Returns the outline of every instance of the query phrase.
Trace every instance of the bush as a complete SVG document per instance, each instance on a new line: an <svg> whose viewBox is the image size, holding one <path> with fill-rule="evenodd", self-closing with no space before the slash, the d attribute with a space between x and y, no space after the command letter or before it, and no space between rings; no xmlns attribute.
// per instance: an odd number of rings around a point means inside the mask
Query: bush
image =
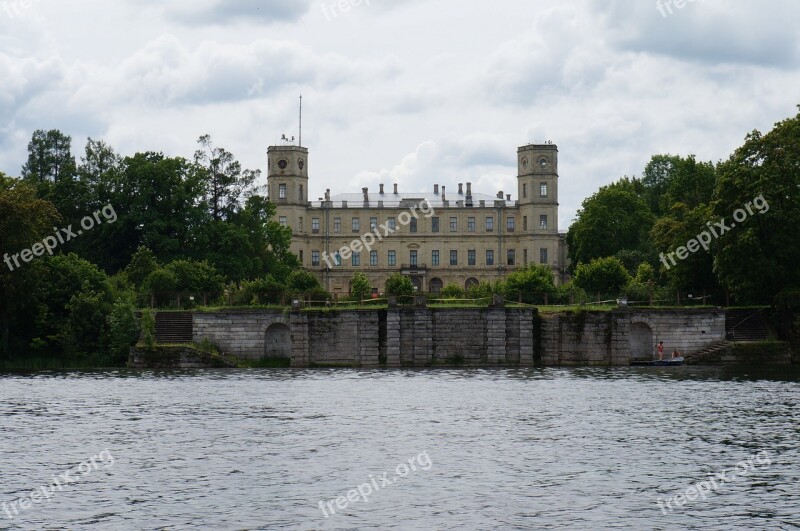
<svg viewBox="0 0 800 531"><path fill-rule="evenodd" d="M127 359L130 347L136 343L139 332L136 320L134 303L130 300L126 298L117 300L114 304L111 311L107 318L108 326L108 341L109 351L115 360L123 361Z"/></svg>
<svg viewBox="0 0 800 531"><path fill-rule="evenodd" d="M631 278L620 260L613 257L594 259L588 264L580 263L577 267L574 279L575 285L591 294L598 293L615 296L619 294L623 288L631 281Z"/></svg>
<svg viewBox="0 0 800 531"><path fill-rule="evenodd" d="M386 294L391 296L402 297L406 297L414 295L414 288L410 278L399 273L394 273L387 279L386 286Z"/></svg>
<svg viewBox="0 0 800 531"><path fill-rule="evenodd" d="M142 310L140 325L142 332L142 343L145 349L149 351L154 351L156 346L156 329L154 313L147 309Z"/></svg>
<svg viewBox="0 0 800 531"><path fill-rule="evenodd" d="M449 284L443 288L440 293L440 296L445 299L461 299L465 298L465 290L456 284Z"/></svg>
<svg viewBox="0 0 800 531"><path fill-rule="evenodd" d="M238 292L237 299L244 304L255 305L275 305L284 304L289 296L286 286L278 282L268 275L266 277L256 280L243 282L241 287Z"/></svg>
<svg viewBox="0 0 800 531"><path fill-rule="evenodd" d="M555 292L554 275L552 269L546 265L540 265L532 264L527 267L509 274L505 281L503 294L508 300L515 301L520 300L525 303L530 304L534 304L543 302L543 294L551 294Z"/></svg>
<svg viewBox="0 0 800 531"><path fill-rule="evenodd" d="M493 294L498 293L497 289L498 285L483 281L476 285L472 285L466 292L467 298L474 299L480 299L491 298Z"/></svg>
<svg viewBox="0 0 800 531"><path fill-rule="evenodd" d="M364 273L356 272L353 276L351 282L351 295L355 300L359 302L368 298L371 292L371 287L369 279Z"/></svg>
<svg viewBox="0 0 800 531"><path fill-rule="evenodd" d="M304 270L296 270L290 274L287 280L287 287L294 292L305 294L316 289L321 288L321 285L317 277L311 272Z"/></svg>
<svg viewBox="0 0 800 531"><path fill-rule="evenodd" d="M572 304L583 305L590 301L588 294L582 289L575 285L573 281L557 286L556 295L561 304Z"/></svg>

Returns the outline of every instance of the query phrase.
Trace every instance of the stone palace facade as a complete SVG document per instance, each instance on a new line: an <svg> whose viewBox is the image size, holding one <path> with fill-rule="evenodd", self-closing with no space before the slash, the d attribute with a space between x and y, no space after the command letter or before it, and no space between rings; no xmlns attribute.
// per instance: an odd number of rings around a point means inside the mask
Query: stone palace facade
<svg viewBox="0 0 800 531"><path fill-rule="evenodd" d="M460 184L453 191L434 183L430 193L399 191L397 183L387 190L382 183L376 193L364 188L361 193L326 194L318 201L308 201L309 162L307 148L291 145L269 147L268 152L268 192L270 200L276 204L278 221L293 230L292 250L300 259L304 267L318 276L324 288L336 296L348 295L353 272L362 271L370 280L374 294L383 293L387 277L398 272L409 277L419 292L436 293L451 282L465 288L482 281L495 281L531 263L551 265L558 283L566 276L566 244L558 229L558 150L555 144L522 145L518 150L517 200L500 191L495 196L473 192L471 183Z"/></svg>

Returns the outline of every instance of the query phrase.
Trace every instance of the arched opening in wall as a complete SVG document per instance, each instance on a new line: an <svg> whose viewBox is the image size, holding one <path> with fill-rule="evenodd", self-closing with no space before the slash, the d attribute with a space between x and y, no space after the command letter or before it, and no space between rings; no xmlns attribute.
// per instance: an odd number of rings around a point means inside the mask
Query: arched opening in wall
<svg viewBox="0 0 800 531"><path fill-rule="evenodd" d="M292 350L290 329L287 325L280 323L276 323L267 328L265 336L265 346L264 361L287 366L291 361Z"/></svg>
<svg viewBox="0 0 800 531"><path fill-rule="evenodd" d="M653 359L653 338L652 329L647 324L640 322L631 324L631 330L630 343L631 351L630 356L631 360L644 360L649 361Z"/></svg>
<svg viewBox="0 0 800 531"><path fill-rule="evenodd" d="M468 290L471 288L479 285L479 283L478 279L474 278L471 277L466 280L465 285L465 289Z"/></svg>
<svg viewBox="0 0 800 531"><path fill-rule="evenodd" d="M415 289L415 292L420 293L422 293L423 288L421 279L418 277L411 277L411 282Z"/></svg>
<svg viewBox="0 0 800 531"><path fill-rule="evenodd" d="M443 288L444 286L443 282L441 279L437 278L433 278L430 282L430 292L434 294L439 294Z"/></svg>

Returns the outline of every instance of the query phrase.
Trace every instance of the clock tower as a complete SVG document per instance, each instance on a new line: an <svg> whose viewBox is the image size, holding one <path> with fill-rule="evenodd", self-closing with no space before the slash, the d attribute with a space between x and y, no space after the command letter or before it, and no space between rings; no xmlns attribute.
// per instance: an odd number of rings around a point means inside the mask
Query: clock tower
<svg viewBox="0 0 800 531"><path fill-rule="evenodd" d="M268 148L268 192L269 200L277 206L278 221L283 221L292 229L294 234L302 234L306 230L304 217L308 206L308 149L303 147L291 145L287 146L272 146Z"/></svg>

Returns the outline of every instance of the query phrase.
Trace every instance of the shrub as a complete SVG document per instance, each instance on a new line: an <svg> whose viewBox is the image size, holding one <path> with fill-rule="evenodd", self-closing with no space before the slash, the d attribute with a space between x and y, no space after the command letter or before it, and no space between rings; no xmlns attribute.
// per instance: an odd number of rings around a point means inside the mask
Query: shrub
<svg viewBox="0 0 800 531"><path fill-rule="evenodd" d="M386 286L386 294L391 296L402 297L412 296L414 293L414 288L410 278L399 273L394 273L387 279Z"/></svg>
<svg viewBox="0 0 800 531"><path fill-rule="evenodd" d="M369 279L364 273L356 272L353 276L351 282L351 296L357 301L361 301L367 299L371 292L371 287Z"/></svg>
<svg viewBox="0 0 800 531"><path fill-rule="evenodd" d="M599 293L609 295L617 295L621 292L622 288L630 282L631 278L619 259L612 257L604 258L594 259L588 264L580 263L577 267L574 279L575 285L589 293Z"/></svg>
<svg viewBox="0 0 800 531"><path fill-rule="evenodd" d="M449 284L443 288L440 293L441 297L445 299L463 299L465 296L465 290L456 284Z"/></svg>

